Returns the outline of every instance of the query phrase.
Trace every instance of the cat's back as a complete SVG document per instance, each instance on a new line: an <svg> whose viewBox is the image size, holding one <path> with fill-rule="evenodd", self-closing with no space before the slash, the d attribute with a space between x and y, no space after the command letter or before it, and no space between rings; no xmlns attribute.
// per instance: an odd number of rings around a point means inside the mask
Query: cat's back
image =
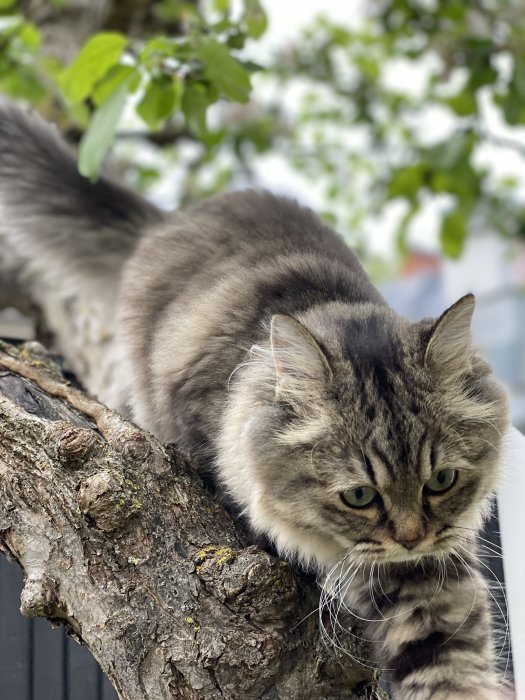
<svg viewBox="0 0 525 700"><path fill-rule="evenodd" d="M187 423L195 430L205 412L217 413L230 374L252 344L258 341L270 316L275 313L297 314L313 306L337 300L352 303L367 301L384 302L365 274L358 260L341 238L321 221L312 211L289 199L262 191L245 191L220 196L176 213L144 236L124 270L119 307L121 340L130 361L134 414L137 421L167 441L177 440L188 431Z"/></svg>
<svg viewBox="0 0 525 700"><path fill-rule="evenodd" d="M352 277L356 286L371 287L356 257L342 239L319 219L311 210L290 199L260 190L248 190L213 197L189 208L180 210L171 215L166 222L151 229L140 242L124 273L123 291L129 302L138 294L141 306L151 305L151 312L167 303L171 303L181 295L194 295L208 290L219 280L270 266L273 270L293 259L321 260L343 266Z"/></svg>
<svg viewBox="0 0 525 700"><path fill-rule="evenodd" d="M192 243L204 247L212 246L214 256L222 256L256 259L262 254L267 257L310 251L329 255L333 254L346 257L349 261L353 257L346 245L330 228L324 225L313 211L306 207L299 205L295 200L266 191L253 189L223 195L211 198L187 210L192 220L203 226L202 235L199 239L192 238Z"/></svg>
<svg viewBox="0 0 525 700"><path fill-rule="evenodd" d="M219 264L226 259L241 265L262 259L261 255L268 259L283 255L308 252L346 258L350 264L354 256L339 236L321 222L314 212L291 199L262 190L247 190L216 196L192 206L174 212L163 226L154 228L144 238L134 260L144 262L143 256L148 256L148 262L156 259L163 268L171 266L183 271L187 278L201 270L204 260L210 265Z"/></svg>

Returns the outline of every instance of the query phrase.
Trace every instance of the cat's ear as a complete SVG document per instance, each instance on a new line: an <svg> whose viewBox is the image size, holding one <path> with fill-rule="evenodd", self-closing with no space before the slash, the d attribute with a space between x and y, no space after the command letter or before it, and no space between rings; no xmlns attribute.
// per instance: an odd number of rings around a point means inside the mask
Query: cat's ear
<svg viewBox="0 0 525 700"><path fill-rule="evenodd" d="M452 381L460 374L466 373L470 370L472 349L471 344L471 321L475 306L475 298L473 294L467 294L445 311L436 321L426 348L425 357L425 366L437 372L444 380L448 378Z"/></svg>
<svg viewBox="0 0 525 700"><path fill-rule="evenodd" d="M287 315L277 314L272 317L270 337L272 354L276 373L276 391L277 395L285 393L305 396L310 395L312 386L331 379L332 373L327 359L317 342L305 327L295 319Z"/></svg>

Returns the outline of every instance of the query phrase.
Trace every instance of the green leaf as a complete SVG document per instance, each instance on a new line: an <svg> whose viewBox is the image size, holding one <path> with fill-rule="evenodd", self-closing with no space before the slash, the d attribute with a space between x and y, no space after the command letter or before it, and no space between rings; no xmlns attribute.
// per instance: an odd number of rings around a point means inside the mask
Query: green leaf
<svg viewBox="0 0 525 700"><path fill-rule="evenodd" d="M229 11L230 7L230 0L214 0L213 4L216 11L220 12L221 14L225 14Z"/></svg>
<svg viewBox="0 0 525 700"><path fill-rule="evenodd" d="M90 95L96 83L108 72L110 68L117 64L124 49L128 43L128 39L120 33L104 32L95 35L84 45L73 64L62 74L61 86L67 98L73 102L79 102Z"/></svg>
<svg viewBox="0 0 525 700"><path fill-rule="evenodd" d="M511 80L511 84L513 88L513 92L517 94L521 99L525 98L525 62L521 60L516 56L514 58L514 65L513 72Z"/></svg>
<svg viewBox="0 0 525 700"><path fill-rule="evenodd" d="M137 187L143 192L160 178L161 174L158 168L141 165L137 163L134 163L134 174L137 180Z"/></svg>
<svg viewBox="0 0 525 700"><path fill-rule="evenodd" d="M87 104L80 102L70 106L69 113L71 117L74 124L75 124L84 132L86 131L89 125L91 117L92 116L89 108Z"/></svg>
<svg viewBox="0 0 525 700"><path fill-rule="evenodd" d="M267 16L259 1L260 0L245 0L245 6L246 8L244 18L247 32L251 37L256 39L260 38L267 28L268 24Z"/></svg>
<svg viewBox="0 0 525 700"><path fill-rule="evenodd" d="M16 70L12 70L0 80L0 92L8 94L14 97L27 100L33 104L44 98L48 91L44 87L32 71L18 66Z"/></svg>
<svg viewBox="0 0 525 700"><path fill-rule="evenodd" d="M470 161L466 159L457 163L456 167L444 170L431 170L427 183L428 187L434 192L442 192L446 191L455 195L462 201L467 202L475 198L480 196L482 183L484 176L483 171L476 170L471 166Z"/></svg>
<svg viewBox="0 0 525 700"><path fill-rule="evenodd" d="M153 14L156 20L160 20L165 23L180 23L184 25L191 24L199 26L202 19L199 12L198 4L193 1L189 2L185 2L182 0L161 0L154 3Z"/></svg>
<svg viewBox="0 0 525 700"><path fill-rule="evenodd" d="M381 72L381 68L377 60L372 56L363 55L365 56L356 56L354 60L355 64L363 76L373 81L377 80Z"/></svg>
<svg viewBox="0 0 525 700"><path fill-rule="evenodd" d="M237 31L237 32L230 34L227 39L226 44L229 48L234 49L240 49L244 48L247 39L247 35L241 31Z"/></svg>
<svg viewBox="0 0 525 700"><path fill-rule="evenodd" d="M18 0L0 0L0 11L7 10L8 10L14 7L17 1Z"/></svg>
<svg viewBox="0 0 525 700"><path fill-rule="evenodd" d="M421 162L415 165L397 169L392 174L388 187L388 198L405 197L410 200L415 200L417 194L422 186L426 168Z"/></svg>
<svg viewBox="0 0 525 700"><path fill-rule="evenodd" d="M475 90L486 85L492 85L498 78L498 72L491 66L486 66L477 70L473 68L468 81L469 87L473 90Z"/></svg>
<svg viewBox="0 0 525 700"><path fill-rule="evenodd" d="M464 246L468 231L468 218L464 210L458 209L447 214L443 217L440 235L440 240L443 251L446 255L452 258L458 258L462 251Z"/></svg>
<svg viewBox="0 0 525 700"><path fill-rule="evenodd" d="M157 65L162 60L166 58L175 55L178 47L174 40L163 36L158 36L148 41L143 48L140 54L140 60L143 65L150 67Z"/></svg>
<svg viewBox="0 0 525 700"><path fill-rule="evenodd" d="M139 71L135 67L131 66L118 64L112 67L107 73L94 87L92 94L93 100L98 107L103 104L123 82L127 81L128 85L128 92L133 92L138 88L141 78Z"/></svg>
<svg viewBox="0 0 525 700"><path fill-rule="evenodd" d="M442 3L442 6L440 8L440 13L443 16L455 21L462 20L465 16L467 9L463 1L463 0L449 2L447 3Z"/></svg>
<svg viewBox="0 0 525 700"><path fill-rule="evenodd" d="M144 95L137 107L136 111L151 129L155 130L180 107L183 91L183 86L182 81L166 76L161 76L151 81L147 87Z"/></svg>
<svg viewBox="0 0 525 700"><path fill-rule="evenodd" d="M430 190L436 193L445 192L455 192L455 188L457 184L457 179L454 172L439 170L433 170L428 183Z"/></svg>
<svg viewBox="0 0 525 700"><path fill-rule="evenodd" d="M470 158L471 153L476 140L476 135L471 131L458 131L449 138L427 149L426 153L432 165L436 168L444 170L454 170L459 165Z"/></svg>
<svg viewBox="0 0 525 700"><path fill-rule="evenodd" d="M517 125L521 123L525 123L525 105L521 99L512 92L508 94L502 95L496 95L493 100L501 107L505 118L508 124L513 125Z"/></svg>
<svg viewBox="0 0 525 700"><path fill-rule="evenodd" d="M331 42L339 46L348 47L353 38L352 33L344 27L329 23L324 23L322 28L330 32L330 38Z"/></svg>
<svg viewBox="0 0 525 700"><path fill-rule="evenodd" d="M94 181L97 176L101 165L111 143L126 102L129 87L128 82L124 82L104 103L95 113L86 132L81 141L79 151L79 172Z"/></svg>
<svg viewBox="0 0 525 700"><path fill-rule="evenodd" d="M407 242L410 225L415 215L420 210L416 205L412 205L407 211L402 218L399 225L396 238L397 249L401 255L406 256L408 252L408 244Z"/></svg>
<svg viewBox="0 0 525 700"><path fill-rule="evenodd" d="M446 104L459 116L469 116L477 112L477 102L474 93L468 90L464 90L446 100Z"/></svg>
<svg viewBox="0 0 525 700"><path fill-rule="evenodd" d="M35 49L39 47L41 42L40 32L37 27L33 24L29 22L24 22L21 28L17 34L18 39L22 41L25 46L30 49Z"/></svg>
<svg viewBox="0 0 525 700"><path fill-rule="evenodd" d="M199 83L191 83L186 86L182 100L182 107L188 127L198 138L205 139L208 134L206 118L207 109L210 102L205 86Z"/></svg>
<svg viewBox="0 0 525 700"><path fill-rule="evenodd" d="M227 47L212 39L204 39L198 43L198 54L205 66L205 75L217 88L220 92L230 99L245 103L249 98L251 87L250 76L235 59L231 56Z"/></svg>

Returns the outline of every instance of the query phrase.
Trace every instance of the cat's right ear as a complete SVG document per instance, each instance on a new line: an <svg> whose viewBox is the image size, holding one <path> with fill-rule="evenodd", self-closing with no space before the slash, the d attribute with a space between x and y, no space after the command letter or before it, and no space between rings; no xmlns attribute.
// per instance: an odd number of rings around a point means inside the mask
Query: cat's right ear
<svg viewBox="0 0 525 700"><path fill-rule="evenodd" d="M325 355L316 340L300 322L289 316L282 314L272 316L270 337L272 354L276 373L276 395L295 395L297 399L312 395L312 387L330 380L332 376L331 368Z"/></svg>
<svg viewBox="0 0 525 700"><path fill-rule="evenodd" d="M458 375L466 373L470 370L472 352L471 337L471 323L475 305L475 298L473 294L468 294L461 298L441 315L434 325L425 351L425 365L446 380L454 381Z"/></svg>

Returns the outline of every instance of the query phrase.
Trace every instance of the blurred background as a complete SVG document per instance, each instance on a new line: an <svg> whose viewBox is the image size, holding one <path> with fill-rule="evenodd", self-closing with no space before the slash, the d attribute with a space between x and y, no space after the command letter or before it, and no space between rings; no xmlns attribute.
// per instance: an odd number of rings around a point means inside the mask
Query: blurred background
<svg viewBox="0 0 525 700"><path fill-rule="evenodd" d="M80 172L94 180L104 169L169 210L221 191L255 186L290 195L316 210L344 236L393 307L411 319L437 315L467 291L478 295L473 336L510 392L514 426L525 431L525 2L521 0L300 0L215 0L187 2L176 0L0 0L0 93L33 106L56 125L78 149ZM1 560L0 565L0 697L33 700L109 700L113 692L84 651L48 629L49 624L22 620L18 613L19 572ZM502 543L504 559L487 560L507 587L510 631L503 592L496 587L495 596L502 609L502 665L515 673L518 697L525 698L525 553L524 536L525 450L516 434L509 449L509 474L499 496L500 525L493 524L486 534L496 555ZM19 340L35 337L34 317L9 308L0 314L0 337ZM0 283L0 307L9 296Z"/></svg>

